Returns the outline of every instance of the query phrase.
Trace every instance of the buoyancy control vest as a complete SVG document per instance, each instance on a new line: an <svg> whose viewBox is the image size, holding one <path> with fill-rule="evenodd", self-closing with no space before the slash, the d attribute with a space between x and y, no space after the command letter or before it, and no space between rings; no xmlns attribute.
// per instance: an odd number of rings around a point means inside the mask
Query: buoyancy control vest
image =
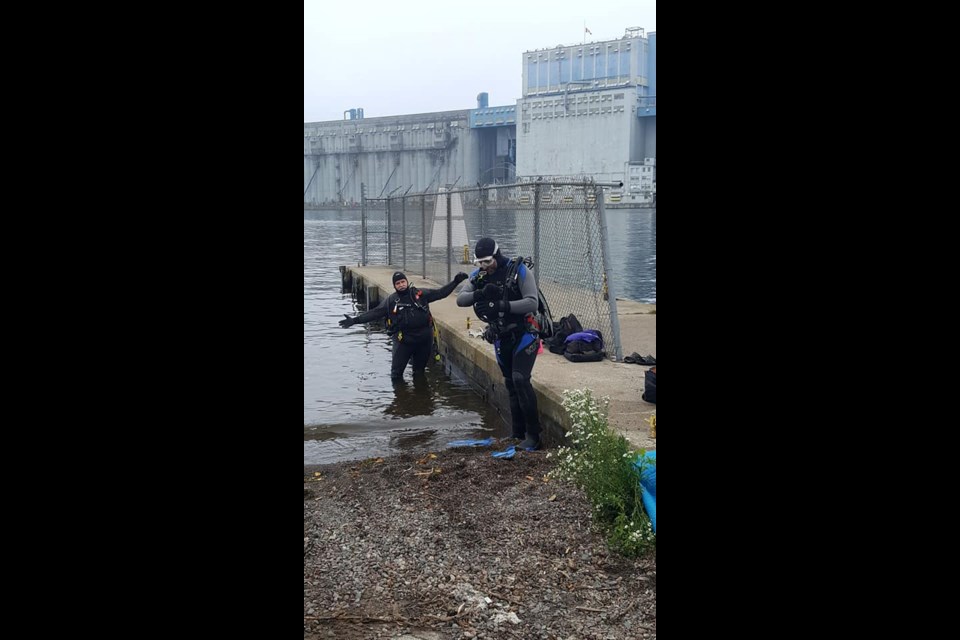
<svg viewBox="0 0 960 640"><path fill-rule="evenodd" d="M432 319L427 302L421 302L422 292L411 285L406 291L392 293L387 313L386 324L387 333L391 335L398 334L404 334L412 336L422 334L429 335L429 329L432 325Z"/></svg>
<svg viewBox="0 0 960 640"><path fill-rule="evenodd" d="M490 284L498 285L503 293L502 299L508 301L521 299L519 287L507 286L507 271L511 270L512 260L506 264L501 266L491 275L482 269L476 270L471 276L470 281L476 291L480 291ZM496 310L492 310L489 304L493 300L484 300L480 302L475 302L473 306L475 314L483 321L488 323L505 325L518 322L519 317L515 314L505 314L502 319Z"/></svg>
<svg viewBox="0 0 960 640"><path fill-rule="evenodd" d="M528 331L546 337L552 334L552 319L542 291L538 288L538 310L536 314L505 314L501 319L498 312L491 310L487 301L474 303L474 311L480 319L493 325L500 331L514 329L518 331ZM528 270L533 267L532 261L519 256L512 259L491 274L479 269L472 274L470 281L476 291L492 283L502 288L504 294L502 299L508 301L522 300L521 283L527 276Z"/></svg>

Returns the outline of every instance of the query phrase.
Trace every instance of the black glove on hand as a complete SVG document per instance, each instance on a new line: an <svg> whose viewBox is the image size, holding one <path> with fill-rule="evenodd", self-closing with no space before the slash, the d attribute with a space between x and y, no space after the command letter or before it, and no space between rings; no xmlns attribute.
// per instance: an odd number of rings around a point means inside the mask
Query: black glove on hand
<svg viewBox="0 0 960 640"><path fill-rule="evenodd" d="M495 307L499 313L505 313L503 314L509 313L509 302L501 299L492 303Z"/></svg>
<svg viewBox="0 0 960 640"><path fill-rule="evenodd" d="M352 326L358 322L357 318L344 314L344 319L339 321L339 326L342 328L348 328Z"/></svg>
<svg viewBox="0 0 960 640"><path fill-rule="evenodd" d="M461 272L457 273L453 280L458 284L468 278L468 274Z"/></svg>
<svg viewBox="0 0 960 640"><path fill-rule="evenodd" d="M503 290L498 286L492 283L488 283L483 290L483 296L485 300L490 301L500 300L503 296Z"/></svg>

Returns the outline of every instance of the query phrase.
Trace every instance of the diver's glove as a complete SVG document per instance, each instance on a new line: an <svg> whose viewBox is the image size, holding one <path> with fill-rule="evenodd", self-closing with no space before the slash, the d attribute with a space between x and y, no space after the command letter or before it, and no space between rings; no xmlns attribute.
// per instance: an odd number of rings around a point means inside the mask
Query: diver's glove
<svg viewBox="0 0 960 640"><path fill-rule="evenodd" d="M342 328L348 328L358 323L358 319L356 317L352 317L344 313L344 319L339 321L339 326Z"/></svg>
<svg viewBox="0 0 960 640"><path fill-rule="evenodd" d="M461 272L457 273L453 280L458 284L468 278L468 274Z"/></svg>
<svg viewBox="0 0 960 640"><path fill-rule="evenodd" d="M482 290L482 297L480 301L495 301L501 299L503 296L503 290L498 286L492 283L488 283Z"/></svg>
<svg viewBox="0 0 960 640"><path fill-rule="evenodd" d="M489 302L492 308L496 309L498 313L504 314L509 313L509 302L501 299Z"/></svg>

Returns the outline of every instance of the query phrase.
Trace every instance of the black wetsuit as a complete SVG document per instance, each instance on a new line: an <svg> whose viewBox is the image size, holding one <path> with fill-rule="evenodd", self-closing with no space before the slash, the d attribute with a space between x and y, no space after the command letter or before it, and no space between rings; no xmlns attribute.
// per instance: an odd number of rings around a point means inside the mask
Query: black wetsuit
<svg viewBox="0 0 960 640"><path fill-rule="evenodd" d="M516 281L506 288L509 311L501 316L489 310L490 300L475 303L475 292L492 283L503 289L510 265L506 259L500 257L498 269L491 275L482 270L475 270L457 298L458 306L472 306L480 319L488 322L488 331L494 332L493 341L497 362L501 370L510 401L512 436L523 440L526 436L539 443L541 430L536 395L530 381L540 344L537 327L529 322L528 315L536 312L538 305L538 289L532 273L522 263L518 268Z"/></svg>
<svg viewBox="0 0 960 640"><path fill-rule="evenodd" d="M376 308L358 315L356 319L359 324L386 317L387 333L392 336L392 352L391 379L402 379L404 370L412 358L413 374L423 374L430 355L433 338L433 321L429 308L429 303L447 297L458 284L455 280L438 289L419 289L411 285L403 292L393 292Z"/></svg>

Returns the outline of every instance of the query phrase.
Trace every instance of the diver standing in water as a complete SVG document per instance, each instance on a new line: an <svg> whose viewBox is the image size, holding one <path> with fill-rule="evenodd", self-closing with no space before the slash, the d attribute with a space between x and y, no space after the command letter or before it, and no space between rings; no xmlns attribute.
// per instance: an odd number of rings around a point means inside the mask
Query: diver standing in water
<svg viewBox="0 0 960 640"><path fill-rule="evenodd" d="M339 321L340 327L346 328L386 317L387 332L392 338L391 380L400 380L408 363L411 359L414 376L424 374L433 339L433 319L429 309L429 303L449 296L457 285L468 277L465 273L458 273L451 282L438 289L419 289L409 284L406 275L398 271L393 274L392 280L395 291L391 294L377 307L354 317L344 314L345 319Z"/></svg>
<svg viewBox="0 0 960 640"><path fill-rule="evenodd" d="M488 324L484 337L494 345L497 362L503 375L510 402L512 437L523 441L517 447L530 451L542 448L537 399L531 383L531 375L539 347L539 329L533 316L538 310L538 288L532 273L524 264L504 257L495 241L490 238L481 238L476 245L474 262L479 267L458 295L457 304L461 307L473 306L478 317Z"/></svg>

